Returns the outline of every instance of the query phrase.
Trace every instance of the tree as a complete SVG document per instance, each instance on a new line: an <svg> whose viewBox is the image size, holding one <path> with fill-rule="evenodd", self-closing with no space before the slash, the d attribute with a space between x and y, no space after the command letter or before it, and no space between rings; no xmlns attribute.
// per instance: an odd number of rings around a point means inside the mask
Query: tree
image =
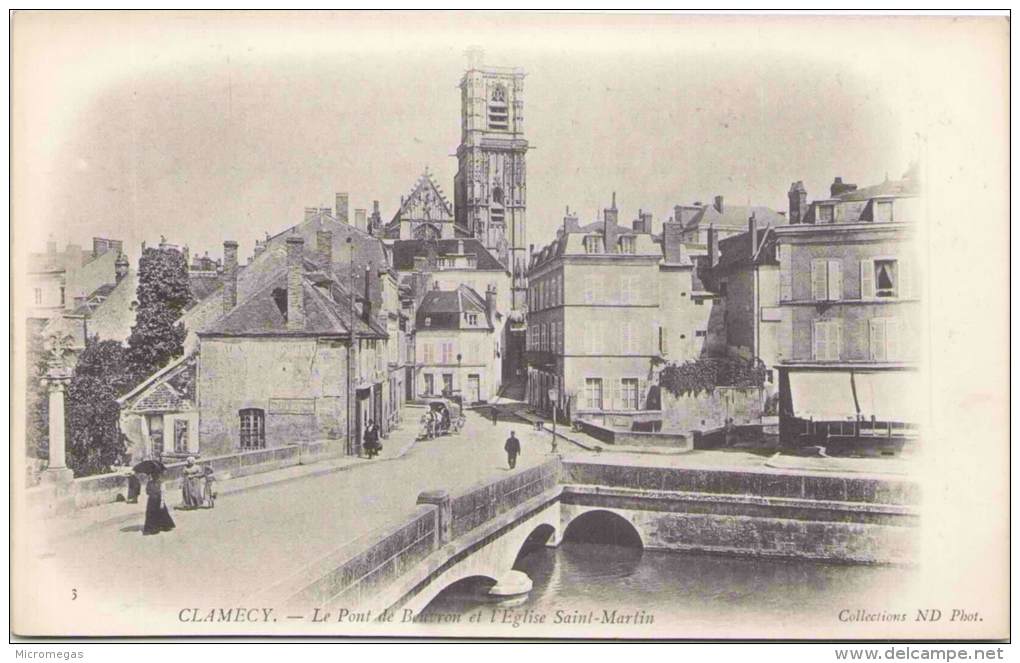
<svg viewBox="0 0 1020 663"><path fill-rule="evenodd" d="M67 463L77 477L109 472L112 466L121 463L126 457L126 448L119 430L119 406L115 399L129 390L135 382L128 373L127 350L117 341L102 341L94 337L88 341L78 360L73 376L67 390L65 419L68 436Z"/></svg>
<svg viewBox="0 0 1020 663"><path fill-rule="evenodd" d="M184 311L192 301L187 265L183 255L178 250L149 248L143 252L139 262L136 321L128 341L128 359L131 377L138 383L182 354L186 331L182 323L177 322Z"/></svg>
<svg viewBox="0 0 1020 663"><path fill-rule="evenodd" d="M48 459L48 427L49 405L47 389L42 380L48 367L46 351L43 347L42 324L35 325L29 324L27 336L26 413L26 451L29 458Z"/></svg>

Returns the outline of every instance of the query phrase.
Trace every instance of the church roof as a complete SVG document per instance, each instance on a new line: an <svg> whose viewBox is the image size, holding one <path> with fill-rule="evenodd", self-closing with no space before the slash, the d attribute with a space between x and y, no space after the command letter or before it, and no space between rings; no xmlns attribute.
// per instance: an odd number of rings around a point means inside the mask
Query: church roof
<svg viewBox="0 0 1020 663"><path fill-rule="evenodd" d="M427 168L418 179L408 196L404 197L402 203L392 219L385 227L384 232L387 236L392 235L394 230L398 229L401 221L423 221L435 223L454 223L453 207L446 197L441 188L434 180L430 172Z"/></svg>

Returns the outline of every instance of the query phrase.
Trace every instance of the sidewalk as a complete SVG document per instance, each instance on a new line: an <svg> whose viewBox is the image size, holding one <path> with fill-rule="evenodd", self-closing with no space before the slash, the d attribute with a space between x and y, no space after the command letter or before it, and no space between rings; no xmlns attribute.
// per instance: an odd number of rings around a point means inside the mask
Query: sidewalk
<svg viewBox="0 0 1020 663"><path fill-rule="evenodd" d="M419 429L414 409L405 413L404 421L383 440L383 449L377 457L373 458L345 456L217 481L216 492L220 497L306 478L344 471L349 469L401 458L415 445ZM62 539L98 528L116 524L138 517L139 504L144 510L145 498L143 493L137 503L115 502L75 510L68 515L49 519L48 528L61 533L54 538ZM166 494L168 505L172 510L180 496L179 491L171 491Z"/></svg>

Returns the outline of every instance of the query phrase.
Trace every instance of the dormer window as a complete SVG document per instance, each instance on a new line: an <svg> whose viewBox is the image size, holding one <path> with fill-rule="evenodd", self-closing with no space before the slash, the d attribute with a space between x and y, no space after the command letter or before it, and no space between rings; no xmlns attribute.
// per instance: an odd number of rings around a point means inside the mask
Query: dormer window
<svg viewBox="0 0 1020 663"><path fill-rule="evenodd" d="M475 312L466 314L467 322L469 325L474 326L478 324L478 316Z"/></svg>
<svg viewBox="0 0 1020 663"><path fill-rule="evenodd" d="M431 327L431 318L429 317L425 317L424 322L425 323L425 327Z"/></svg>
<svg viewBox="0 0 1020 663"><path fill-rule="evenodd" d="M891 223L893 220L893 201L876 201L874 208L874 221L882 223Z"/></svg>
<svg viewBox="0 0 1020 663"><path fill-rule="evenodd" d="M508 130L508 109L506 99L506 88L501 84L496 84L493 89L488 111L488 121L489 129L500 130Z"/></svg>
<svg viewBox="0 0 1020 663"><path fill-rule="evenodd" d="M834 205L830 204L826 205L817 205L817 222L821 224L832 224L834 221Z"/></svg>
<svg viewBox="0 0 1020 663"><path fill-rule="evenodd" d="M599 254L603 253L603 248L602 237L598 235L589 235L584 238L584 242L585 252L589 254Z"/></svg>
<svg viewBox="0 0 1020 663"><path fill-rule="evenodd" d="M636 237L627 235L619 237L619 252L622 253L632 254L636 253Z"/></svg>

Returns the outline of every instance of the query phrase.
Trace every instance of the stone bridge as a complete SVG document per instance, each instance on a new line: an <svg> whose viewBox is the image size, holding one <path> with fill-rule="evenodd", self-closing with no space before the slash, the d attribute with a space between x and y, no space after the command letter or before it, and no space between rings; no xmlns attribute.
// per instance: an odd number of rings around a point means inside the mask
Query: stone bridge
<svg viewBox="0 0 1020 663"><path fill-rule="evenodd" d="M630 466L556 459L454 496L441 491L421 493L416 509L403 524L360 539L271 587L263 598L295 609L344 608L378 613L386 609L409 610L416 614L443 590L462 579L479 576L499 581L507 576L525 545L553 545L595 529L609 530L647 549L706 552L875 564L910 564L916 557L918 486L907 479L801 472L763 468L732 470L721 469Z"/></svg>

